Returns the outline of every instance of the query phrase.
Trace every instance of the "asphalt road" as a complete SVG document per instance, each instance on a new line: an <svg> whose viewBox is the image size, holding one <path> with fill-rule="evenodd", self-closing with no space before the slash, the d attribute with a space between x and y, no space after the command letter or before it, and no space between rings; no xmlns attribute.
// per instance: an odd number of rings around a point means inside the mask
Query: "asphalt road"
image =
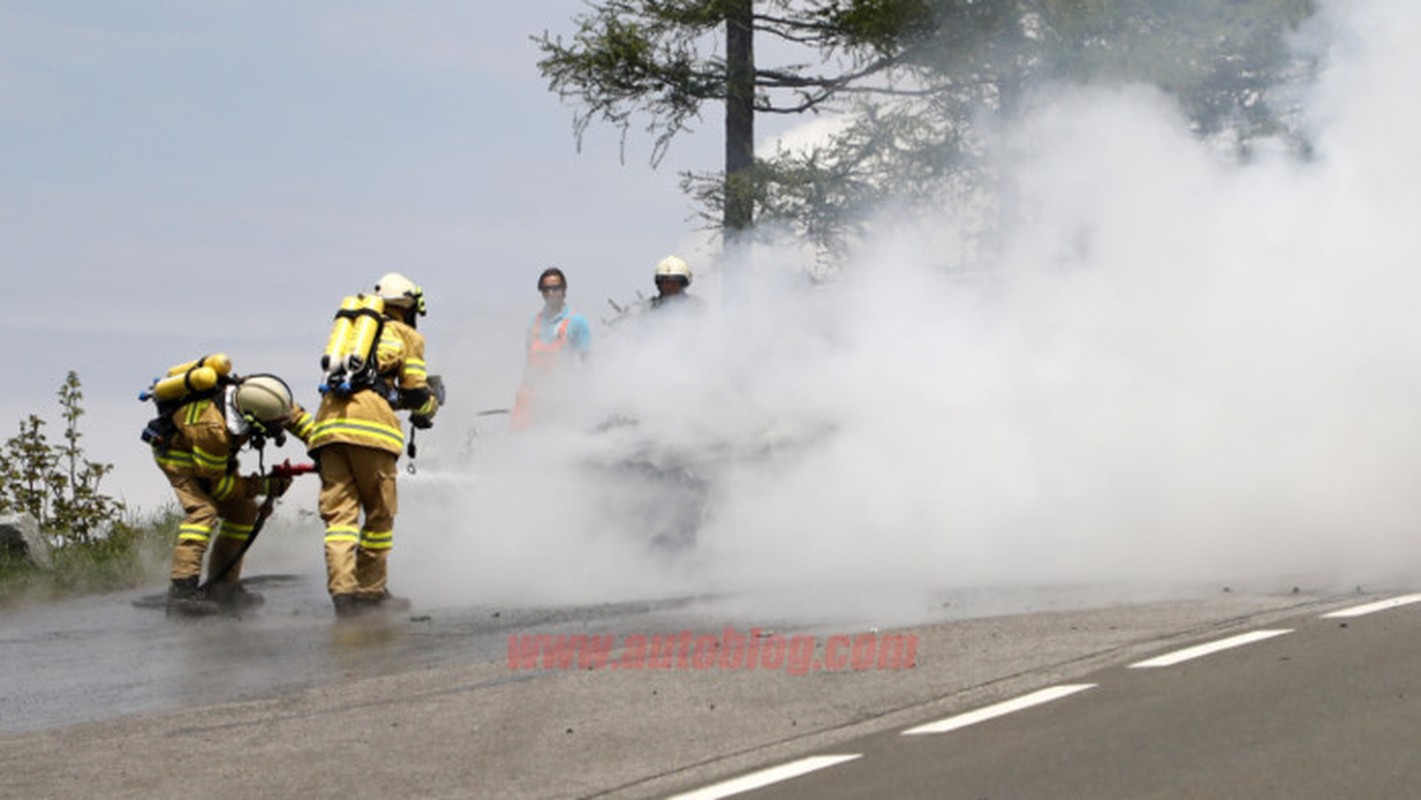
<svg viewBox="0 0 1421 800"><path fill-rule="evenodd" d="M862 620L759 619L752 598L692 598L556 609L437 609L353 624L331 620L317 584L276 583L262 612L248 619L178 624L105 597L6 614L0 649L0 781L5 796L33 798L186 798L207 793L251 797L666 797L821 753L862 752L862 757L772 789L826 797L815 781L863 780L879 794L944 797L942 774L911 778L914 751L938 766L959 739L956 733L901 739L901 729L1063 683L1098 682L1099 687L981 727L973 737L1010 724L1035 732L1043 719L1094 706L1149 680L1172 689L1140 692L1142 706L1109 712L1098 724L1142 726L1173 699L1190 720L1239 706L1237 695L1207 701L1196 669L1246 657L1284 664L1299 674L1314 656L1266 659L1266 648L1311 641L1299 621L1365 598L1306 591L1202 593L1175 599L1124 598L1109 590L987 589L953 595L932 618L892 632ZM779 636L808 636L822 667L833 637L912 635L916 660L912 669L851 668L794 671L785 666L726 669L687 651L657 667L617 669L638 635L664 632L688 644L723 637L726 630L764 629L762 648ZM512 666L509 637L601 637L618 644L612 663ZM1281 625L1298 632L1153 675L1123 669L1133 660L1220 636ZM988 782L1019 746L1053 752L1049 725L1042 733L1019 734L968 759ZM1046 764L1071 762L1081 781L1094 780L1087 735L1071 736L1069 758L1052 756ZM1316 636L1361 636L1375 621L1316 623ZM1257 709L1298 700L1282 690L1276 695L1247 695ZM1022 787L1023 796L1055 783L1049 769ZM1118 748L1142 747L1149 736L1129 727ZM1306 732L1311 718L1298 708L1288 724ZM1153 773L1171 781L1186 774L1152 765ZM1378 635L1363 642L1374 647L1406 637ZM1323 677L1298 675L1295 690ZM1395 611L1373 619L1403 619Z"/></svg>
<svg viewBox="0 0 1421 800"><path fill-rule="evenodd" d="M1188 649L1092 672L1009 701L843 743L733 783L720 782L690 794L700 798L723 796L733 788L810 769L805 775L780 780L759 791L734 795L747 798L1081 798L1145 800L1149 798L1415 798L1421 791L1421 762L1414 757L1421 733L1421 604L1410 603L1349 617L1309 615L1270 621L1267 627L1210 640L1225 649L1205 653Z"/></svg>

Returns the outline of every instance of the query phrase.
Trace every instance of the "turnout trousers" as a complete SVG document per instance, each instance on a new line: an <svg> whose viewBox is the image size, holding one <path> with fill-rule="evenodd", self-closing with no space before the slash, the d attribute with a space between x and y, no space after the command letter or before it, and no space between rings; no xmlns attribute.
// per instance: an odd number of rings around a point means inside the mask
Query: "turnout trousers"
<svg viewBox="0 0 1421 800"><path fill-rule="evenodd" d="M211 544L212 553L208 565L209 577L233 562L250 536L258 513L258 504L252 498L216 500L196 477L189 474L164 470L184 512L173 554L170 577L175 580L201 576L204 556ZM238 560L228 570L223 583L235 583L239 580L242 566Z"/></svg>
<svg viewBox="0 0 1421 800"><path fill-rule="evenodd" d="M325 526L324 547L330 596L351 595L373 598L385 593L387 580L386 560L392 546L394 521L397 511L397 455L384 450L345 443L332 443L319 448L318 453L322 484L319 496L319 510Z"/></svg>

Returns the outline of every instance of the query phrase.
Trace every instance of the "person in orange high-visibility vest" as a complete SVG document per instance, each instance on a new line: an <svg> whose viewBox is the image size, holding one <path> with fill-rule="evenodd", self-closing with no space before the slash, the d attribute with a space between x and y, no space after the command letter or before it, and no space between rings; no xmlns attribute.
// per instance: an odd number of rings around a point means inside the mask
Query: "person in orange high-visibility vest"
<svg viewBox="0 0 1421 800"><path fill-rule="evenodd" d="M538 280L538 289L545 304L535 315L526 339L527 358L523 380L517 394L512 414L512 423L515 430L526 429L549 403L550 381L561 365L572 358L586 360L590 350L590 328L585 317L570 310L566 303L567 280L561 269L552 266L542 272Z"/></svg>
<svg viewBox="0 0 1421 800"><path fill-rule="evenodd" d="M374 294L383 300L384 312L372 369L353 382L349 389L328 387L318 411L307 446L319 465L322 483L318 507L326 529L324 543L329 591L337 616L350 616L379 607L407 607L408 601L390 596L387 586L387 558L392 547L397 504L397 461L406 444L396 410L408 410L414 428L429 428L440 403L426 370L424 337L415 330L417 316L425 314L424 296L420 288L400 273L388 273L375 284Z"/></svg>

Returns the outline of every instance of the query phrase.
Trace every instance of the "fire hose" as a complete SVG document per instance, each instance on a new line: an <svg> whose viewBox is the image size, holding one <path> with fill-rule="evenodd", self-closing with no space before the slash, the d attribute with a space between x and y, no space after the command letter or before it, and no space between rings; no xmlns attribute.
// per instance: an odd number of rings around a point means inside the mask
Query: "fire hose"
<svg viewBox="0 0 1421 800"><path fill-rule="evenodd" d="M257 517L247 538L235 556L218 570L211 573L208 579L200 588L204 593L223 579L243 558L261 531L265 522L272 512L279 494L269 492L259 508ZM318 467L313 463L292 464L289 459L282 463L274 466L264 478L268 480L279 479L288 481L300 475L316 471Z"/></svg>

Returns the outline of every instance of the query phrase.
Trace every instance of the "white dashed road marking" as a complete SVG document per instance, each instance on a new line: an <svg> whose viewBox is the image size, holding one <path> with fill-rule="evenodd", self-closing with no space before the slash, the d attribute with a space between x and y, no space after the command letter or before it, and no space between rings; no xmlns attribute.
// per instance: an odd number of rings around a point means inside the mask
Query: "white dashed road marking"
<svg viewBox="0 0 1421 800"><path fill-rule="evenodd" d="M764 787L862 757L861 753L809 757L760 771L672 797L667 800L717 800ZM1046 688L1017 698L958 715L904 730L900 735L912 735L944 733L1065 697L1097 686L1097 684L1066 684ZM1131 669L1167 667L1214 653L1290 633L1293 629L1272 629L1254 631L1183 649L1128 665ZM1421 602L1421 594L1411 594L1322 614L1320 618L1351 618Z"/></svg>
<svg viewBox="0 0 1421 800"><path fill-rule="evenodd" d="M1224 650L1252 643L1292 632L1291 628L1255 631L1184 649L1129 665L1130 668L1152 668L1169 666Z"/></svg>
<svg viewBox="0 0 1421 800"><path fill-rule="evenodd" d="M1065 697L1096 686L1096 684L1071 684L1051 687L1028 694L1021 697L941 720L904 730L901 735L935 734L947 732L1010 713Z"/></svg>
<svg viewBox="0 0 1421 800"><path fill-rule="evenodd" d="M1421 594L1411 594L1390 599L1323 614L1321 618L1345 618L1356 617L1413 603L1421 602Z"/></svg>
<svg viewBox="0 0 1421 800"><path fill-rule="evenodd" d="M846 754L809 757L782 765L762 770L686 793L676 795L668 800L716 800L760 788L861 757L861 754Z"/></svg>

